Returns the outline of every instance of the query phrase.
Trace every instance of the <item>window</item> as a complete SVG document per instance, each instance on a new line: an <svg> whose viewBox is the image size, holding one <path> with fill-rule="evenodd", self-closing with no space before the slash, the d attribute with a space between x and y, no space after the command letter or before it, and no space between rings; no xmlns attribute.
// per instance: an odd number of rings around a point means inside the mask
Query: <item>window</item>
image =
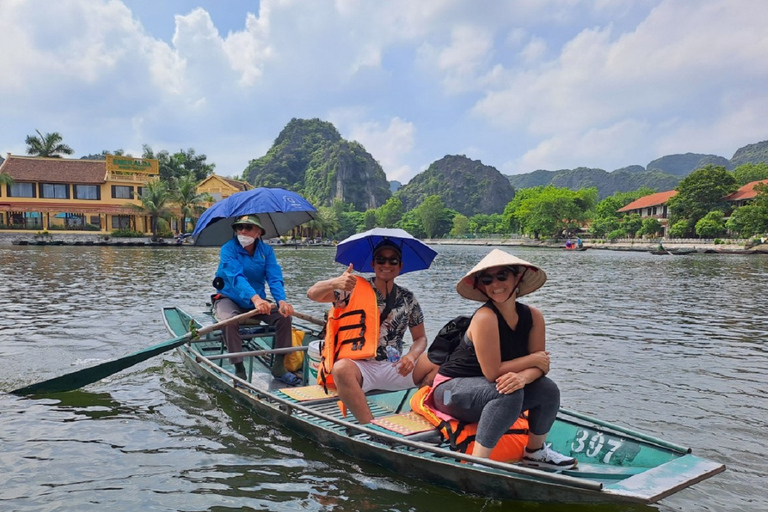
<svg viewBox="0 0 768 512"><path fill-rule="evenodd" d="M122 186L112 185L112 197L120 199L133 199L133 186Z"/></svg>
<svg viewBox="0 0 768 512"><path fill-rule="evenodd" d="M112 229L130 229L130 216L121 215L117 215L112 217Z"/></svg>
<svg viewBox="0 0 768 512"><path fill-rule="evenodd" d="M40 197L42 198L59 199L69 199L69 186L65 184L48 184L44 183L40 185L41 194Z"/></svg>
<svg viewBox="0 0 768 512"><path fill-rule="evenodd" d="M100 200L100 187L96 185L79 185L75 184L74 187L74 198L82 200Z"/></svg>
<svg viewBox="0 0 768 512"><path fill-rule="evenodd" d="M32 198L36 197L34 184L30 183L14 183L9 185L8 192L8 197L15 197Z"/></svg>

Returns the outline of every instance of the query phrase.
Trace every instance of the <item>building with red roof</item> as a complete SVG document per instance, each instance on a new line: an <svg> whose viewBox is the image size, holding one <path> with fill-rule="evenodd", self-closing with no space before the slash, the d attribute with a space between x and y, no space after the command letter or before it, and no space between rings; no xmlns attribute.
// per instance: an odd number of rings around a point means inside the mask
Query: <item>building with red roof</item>
<svg viewBox="0 0 768 512"><path fill-rule="evenodd" d="M108 155L105 160L85 160L18 156L9 154L0 166L0 172L11 178L12 182L0 187L0 229L44 231L85 231L97 233L108 233L120 229L129 229L147 234L151 233L150 217L138 213L134 207L142 205L139 197L147 183L159 177L158 160Z"/></svg>

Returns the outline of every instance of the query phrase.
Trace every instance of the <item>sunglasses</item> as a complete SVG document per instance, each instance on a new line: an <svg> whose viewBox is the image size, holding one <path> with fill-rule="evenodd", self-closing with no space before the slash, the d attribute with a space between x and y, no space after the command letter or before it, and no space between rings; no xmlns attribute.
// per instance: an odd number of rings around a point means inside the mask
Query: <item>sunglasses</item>
<svg viewBox="0 0 768 512"><path fill-rule="evenodd" d="M375 259L375 263L379 265L383 265L387 263L394 266L399 265L401 261L399 257L389 257L389 258L381 256L376 256Z"/></svg>
<svg viewBox="0 0 768 512"><path fill-rule="evenodd" d="M498 271L494 274L480 274L477 278L479 282L486 286L492 284L495 278L498 282L503 282L507 280L510 274L517 276L520 272L520 267L508 267Z"/></svg>
<svg viewBox="0 0 768 512"><path fill-rule="evenodd" d="M250 225L243 224L239 225L236 225L234 229L236 230L234 231L249 231L254 230L258 227L254 225Z"/></svg>

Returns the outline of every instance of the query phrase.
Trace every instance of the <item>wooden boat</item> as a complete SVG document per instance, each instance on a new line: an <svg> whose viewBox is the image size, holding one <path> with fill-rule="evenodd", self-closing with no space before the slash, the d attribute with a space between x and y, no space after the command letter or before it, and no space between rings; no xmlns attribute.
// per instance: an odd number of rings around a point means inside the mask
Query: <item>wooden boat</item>
<svg viewBox="0 0 768 512"><path fill-rule="evenodd" d="M693 249L674 249L672 250L653 250L649 252L655 255L688 255L692 254L697 251Z"/></svg>
<svg viewBox="0 0 768 512"><path fill-rule="evenodd" d="M177 348L184 364L214 387L230 394L264 419L353 457L375 463L402 476L423 480L460 491L500 499L571 503L652 503L723 471L724 465L694 456L688 448L574 412L562 409L548 439L555 450L574 456L579 460L578 469L552 472L481 459L451 451L432 426L410 410L409 398L415 390L370 393L367 400L375 417L374 423L360 426L351 415L343 417L334 396L327 396L318 385L290 388L271 378L267 364L273 336L268 327L246 327L246 357L247 381L237 378L225 354L219 333L213 332ZM163 308L164 321L171 334L178 336L201 324L179 308ZM294 326L305 331L304 344L317 339L317 329L303 324L296 317L312 319L296 313ZM305 356L304 379L310 374L309 358Z"/></svg>

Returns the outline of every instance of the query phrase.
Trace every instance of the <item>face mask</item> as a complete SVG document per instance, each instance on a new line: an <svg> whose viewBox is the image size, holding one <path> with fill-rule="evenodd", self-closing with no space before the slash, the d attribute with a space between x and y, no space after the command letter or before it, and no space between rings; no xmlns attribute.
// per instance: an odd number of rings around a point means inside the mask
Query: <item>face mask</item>
<svg viewBox="0 0 768 512"><path fill-rule="evenodd" d="M236 236L241 246L244 248L255 243L256 239L253 237L241 234Z"/></svg>

